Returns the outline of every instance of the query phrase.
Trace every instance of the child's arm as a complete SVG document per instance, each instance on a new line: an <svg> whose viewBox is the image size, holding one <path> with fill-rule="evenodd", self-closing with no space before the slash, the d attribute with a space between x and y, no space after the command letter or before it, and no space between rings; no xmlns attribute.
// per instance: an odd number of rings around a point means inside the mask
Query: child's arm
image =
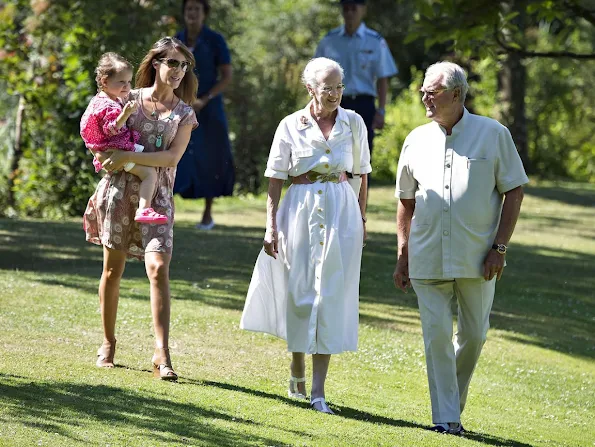
<svg viewBox="0 0 595 447"><path fill-rule="evenodd" d="M103 111L103 116L101 116L101 125L104 135L109 136L117 135L122 132L122 130L128 118L138 107L137 103L129 102L120 110L120 107L111 106Z"/></svg>
<svg viewBox="0 0 595 447"><path fill-rule="evenodd" d="M116 120L115 127L119 131L125 124L130 115L135 112L138 108L138 103L132 101L128 101L124 106L121 113Z"/></svg>

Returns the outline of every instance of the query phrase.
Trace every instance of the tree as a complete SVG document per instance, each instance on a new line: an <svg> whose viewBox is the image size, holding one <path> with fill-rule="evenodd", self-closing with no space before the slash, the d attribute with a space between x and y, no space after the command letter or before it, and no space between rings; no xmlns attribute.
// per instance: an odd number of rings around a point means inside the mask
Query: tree
<svg viewBox="0 0 595 447"><path fill-rule="evenodd" d="M108 50L117 51L137 65L153 41L167 29L168 24L162 21L162 10L169 2L134 1L125 3L117 0L106 0L102 2L73 2L66 0L14 0L0 9L0 45L3 49L1 54L0 81L7 86L7 93L20 98L21 120L17 120L16 145L9 175L10 198L18 213L41 216L57 216L77 214L81 212L97 180L91 165L91 158L79 136L79 120L89 100L96 90L93 71L100 54Z"/></svg>
<svg viewBox="0 0 595 447"><path fill-rule="evenodd" d="M499 81L500 118L510 129L521 156L529 172L534 171L529 155L525 106L526 90L526 60L538 58L556 59L595 60L593 44L587 49L577 49L578 41L570 37L585 32L586 26L591 37L595 35L595 6L589 0L504 0L495 5L491 0L479 0L472 2L461 0L438 1L432 0L416 0L419 12L416 18L416 27L410 38L424 38L427 46L447 43L460 57L475 58L495 57L500 62ZM537 30L547 28L551 39L546 50L538 48Z"/></svg>

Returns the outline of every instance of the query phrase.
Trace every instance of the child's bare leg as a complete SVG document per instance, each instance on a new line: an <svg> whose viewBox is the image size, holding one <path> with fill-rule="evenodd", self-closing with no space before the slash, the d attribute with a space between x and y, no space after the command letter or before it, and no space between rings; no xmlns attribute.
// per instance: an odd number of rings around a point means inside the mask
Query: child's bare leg
<svg viewBox="0 0 595 447"><path fill-rule="evenodd" d="M157 175L157 171L155 168L141 165L135 165L129 172L139 177L141 181L139 193L139 209L151 208L152 200L155 190L156 184L158 179Z"/></svg>

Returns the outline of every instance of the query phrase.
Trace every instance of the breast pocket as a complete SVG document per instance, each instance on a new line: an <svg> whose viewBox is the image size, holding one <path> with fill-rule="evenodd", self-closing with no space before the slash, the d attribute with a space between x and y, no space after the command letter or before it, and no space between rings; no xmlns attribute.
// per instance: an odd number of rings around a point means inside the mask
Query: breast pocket
<svg viewBox="0 0 595 447"><path fill-rule="evenodd" d="M291 155L291 159L293 167L297 167L300 163L300 161L303 163L308 163L314 155L314 149L310 147L304 148L292 148Z"/></svg>
<svg viewBox="0 0 595 447"><path fill-rule="evenodd" d="M463 220L470 223L482 223L491 221L491 216L488 211L495 185L494 160L481 158L467 158L465 161L466 167L460 170L467 175L462 175L457 181L460 182L457 186L458 191L454 196L455 199L460 196L458 209ZM481 213L477 210L483 210Z"/></svg>
<svg viewBox="0 0 595 447"><path fill-rule="evenodd" d="M373 70L373 69L376 64L377 56L377 52L371 49L361 49L358 55L358 60L361 70L369 71Z"/></svg>
<svg viewBox="0 0 595 447"><path fill-rule="evenodd" d="M300 148L292 150L292 156L296 158L297 159L301 158L305 158L313 156L314 152L314 148Z"/></svg>
<svg viewBox="0 0 595 447"><path fill-rule="evenodd" d="M341 142L340 146L333 150L333 153L340 154L340 160L333 156L333 163L339 162L337 170L343 171L352 172L353 168L353 143L349 140Z"/></svg>
<svg viewBox="0 0 595 447"><path fill-rule="evenodd" d="M493 181L494 174L493 161L485 158L467 158L468 184L468 188L475 188L481 184L490 183L490 176Z"/></svg>
<svg viewBox="0 0 595 447"><path fill-rule="evenodd" d="M349 140L347 140L341 144L341 152L352 154L353 152L353 141ZM352 138L352 137L353 136L349 137Z"/></svg>

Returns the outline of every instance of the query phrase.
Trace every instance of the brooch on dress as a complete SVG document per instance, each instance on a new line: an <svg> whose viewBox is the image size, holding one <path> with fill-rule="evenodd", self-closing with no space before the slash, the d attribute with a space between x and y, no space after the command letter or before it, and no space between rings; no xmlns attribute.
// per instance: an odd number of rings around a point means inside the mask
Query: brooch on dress
<svg viewBox="0 0 595 447"><path fill-rule="evenodd" d="M302 130L306 128L311 125L311 123L309 119L306 116L302 115L299 119L299 125L298 130Z"/></svg>

